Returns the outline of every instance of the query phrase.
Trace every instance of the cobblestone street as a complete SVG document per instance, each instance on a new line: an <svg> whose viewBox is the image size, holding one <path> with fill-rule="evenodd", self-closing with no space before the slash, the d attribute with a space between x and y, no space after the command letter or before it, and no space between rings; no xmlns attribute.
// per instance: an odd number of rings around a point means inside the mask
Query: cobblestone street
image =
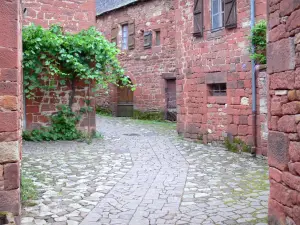
<svg viewBox="0 0 300 225"><path fill-rule="evenodd" d="M22 224L27 225L40 225L44 224L63 225L89 225L112 224L126 225L169 224L226 224L230 225L237 224L263 225L267 223L267 204L269 192L268 171L267 161L260 159L254 159L250 156L233 153L226 151L222 148L203 145L186 141L176 135L174 124L155 123L108 117L97 117L97 129L104 135L104 139L95 140L91 145L77 142L69 142L25 143L23 157L23 174L33 179L38 188L39 196L35 206L24 206Z"/></svg>

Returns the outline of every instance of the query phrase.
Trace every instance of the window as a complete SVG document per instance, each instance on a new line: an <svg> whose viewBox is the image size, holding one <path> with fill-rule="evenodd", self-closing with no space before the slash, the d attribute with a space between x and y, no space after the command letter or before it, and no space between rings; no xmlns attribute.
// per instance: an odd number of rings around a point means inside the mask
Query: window
<svg viewBox="0 0 300 225"><path fill-rule="evenodd" d="M150 31L146 32L144 32L144 48L146 49L151 48L152 44L152 32Z"/></svg>
<svg viewBox="0 0 300 225"><path fill-rule="evenodd" d="M225 4L224 0L212 0L212 10L211 8L212 14L212 30L218 29L224 26L224 14Z"/></svg>
<svg viewBox="0 0 300 225"><path fill-rule="evenodd" d="M122 40L121 49L123 50L127 50L128 48L128 24L124 24L123 26L122 24Z"/></svg>
<svg viewBox="0 0 300 225"><path fill-rule="evenodd" d="M227 87L226 83L217 83L215 84L210 84L208 85L209 93L210 96L226 96L227 94Z"/></svg>
<svg viewBox="0 0 300 225"><path fill-rule="evenodd" d="M155 31L155 45L158 46L162 43L159 42L161 42L160 37L161 39L160 34L160 30L156 30L158 31Z"/></svg>

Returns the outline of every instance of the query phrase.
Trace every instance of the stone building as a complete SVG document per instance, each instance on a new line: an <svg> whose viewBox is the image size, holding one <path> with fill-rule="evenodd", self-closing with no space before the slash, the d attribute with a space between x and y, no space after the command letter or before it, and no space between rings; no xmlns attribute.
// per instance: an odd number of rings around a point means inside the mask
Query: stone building
<svg viewBox="0 0 300 225"><path fill-rule="evenodd" d="M269 103L270 109L269 124L269 140L268 159L270 167L270 181L269 218L269 224L277 224L281 225L290 224L300 224L300 2L296 0L270 0L268 3L268 11L269 31L267 71L270 77L269 94Z"/></svg>
<svg viewBox="0 0 300 225"><path fill-rule="evenodd" d="M120 48L121 52L119 59L125 70L125 74L130 78L133 84L137 85L135 93L133 93L125 88L118 88L112 85L108 93L102 92L98 100L98 105L105 107L110 107L114 114L118 116L131 116L134 110L144 112L165 112L168 107L170 114L175 108L176 111L176 88L175 81L176 75L175 71L176 67L175 62L176 53L175 32L175 1L171 0L166 0L140 1L134 0L128 1L116 0L108 1L97 1L97 28L110 40L115 43Z"/></svg>
<svg viewBox="0 0 300 225"><path fill-rule="evenodd" d="M110 107L114 114L118 116L127 115L128 111L136 110L141 111L163 111L168 116L170 112L177 113L178 132L187 138L200 139L206 143L224 141L225 137L237 137L249 144L254 144L253 134L256 132L257 152L266 156L267 150L267 74L257 69L257 92L256 129L253 129L252 102L252 70L251 61L249 56L250 12L250 0L233 1L215 0L211 1L207 0L125 1L114 0L102 5L102 1L97 1L97 27L107 38L116 43L121 50L120 60L125 69L125 72L137 86L137 90L133 94L129 91L112 86L107 93L101 92L97 104L102 107ZM256 4L256 10L255 21L266 19L266 1L258 0Z"/></svg>
<svg viewBox="0 0 300 225"><path fill-rule="evenodd" d="M212 1L198 0L178 0L176 11L176 41L178 78L177 76L178 131L186 137L203 139L204 142L223 141L226 136L235 136L249 144L253 144L252 99L251 61L249 57L249 51L250 17L251 13L249 0L229 1L216 0ZM267 125L267 94L258 95L257 126L258 153L266 155ZM266 18L266 2L258 0L256 4L256 21ZM261 78L260 82L267 82ZM259 89L257 93L264 93Z"/></svg>

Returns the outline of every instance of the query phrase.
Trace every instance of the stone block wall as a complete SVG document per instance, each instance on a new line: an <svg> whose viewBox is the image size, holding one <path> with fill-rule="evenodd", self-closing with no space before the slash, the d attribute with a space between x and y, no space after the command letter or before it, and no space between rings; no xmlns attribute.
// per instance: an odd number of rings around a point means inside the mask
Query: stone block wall
<svg viewBox="0 0 300 225"><path fill-rule="evenodd" d="M269 21L268 42L268 72L270 76L269 93L269 109L270 113L269 120L269 136L268 159L270 167L270 182L271 184L269 204L269 224L300 224L300 2L296 0L268 0Z"/></svg>
<svg viewBox="0 0 300 225"><path fill-rule="evenodd" d="M66 31L73 32L78 32L83 29L86 29L90 27L95 25L96 15L96 11L95 0L68 0L64 1L58 0L22 0L23 8L27 10L25 13L24 18L23 25L28 25L29 23L33 23L37 25L40 25L46 28L53 24L61 24Z"/></svg>
<svg viewBox="0 0 300 225"><path fill-rule="evenodd" d="M42 26L46 28L53 24L61 24L66 32L78 32L83 29L86 29L96 24L96 11L95 0L74 0L64 1L56 0L52 1L38 0L22 0L23 8L27 10L24 15L23 25L27 25L31 23ZM49 124L49 120L48 116L56 112L56 106L63 104L68 104L68 100L71 92L71 87L70 84L64 87L58 86L58 89L49 92L37 91L35 100L30 100L26 99L25 109L26 115L26 129L31 129L38 128L41 126L45 126ZM77 84L73 107L74 110L78 110L82 107L86 106L85 102L86 98L91 100L90 106L94 107L95 105L93 92L89 91L89 87L78 81ZM93 112L88 115L84 115L80 125L81 129L87 129L87 126L94 130L95 126L95 112Z"/></svg>
<svg viewBox="0 0 300 225"><path fill-rule="evenodd" d="M121 8L104 14L97 17L97 29L102 32L108 40L111 40L112 35L111 31L112 27L130 21L134 21L135 35L134 37L135 41L134 49L122 51L118 58L125 70L125 75L129 76L133 83L137 85L137 89L134 93L134 109L142 111L164 111L166 107L166 98L165 94L166 82L164 78L164 74L175 78L175 56L175 26L174 19L175 13L173 0L159 1L161 0L155 0L151 1L142 1L136 4ZM99 92L99 96L97 100L99 106L106 107L109 105L113 112L116 112L117 102L117 92L116 87L111 86L109 92L104 90ZM151 48L147 49L144 48L144 32L152 31L153 37L153 43ZM154 38L155 30L160 30L160 45L155 47ZM121 35L119 32L118 39L118 46L121 47Z"/></svg>
<svg viewBox="0 0 300 225"><path fill-rule="evenodd" d="M257 66L256 68L257 90L257 142L257 152L258 154L267 155L268 141L268 135L269 131L268 126L268 90L269 80L268 75L266 71L265 66Z"/></svg>
<svg viewBox="0 0 300 225"><path fill-rule="evenodd" d="M59 84L57 89L50 91L37 91L35 99L26 99L26 129L37 129L43 126L48 126L50 123L49 116L53 114L57 111L57 106L62 105L68 105L71 94L71 86L70 84L67 86L60 86ZM75 86L76 86L75 94L73 103L72 108L74 112L78 112L81 108L88 107L86 103L88 99L90 102L90 106L93 107L95 106L95 101L94 94L92 91L92 85L90 88L81 81L77 81ZM80 128L83 130L94 129L95 127L95 111L89 113L83 114L82 119L79 124Z"/></svg>
<svg viewBox="0 0 300 225"><path fill-rule="evenodd" d="M203 37L199 37L193 36L194 27L193 16L193 12L194 0L176 0L175 21L176 19L176 45L177 53L176 58L178 74L177 88L178 118L178 132L189 138L197 138L202 135L204 141L211 142L215 142L223 141L228 134L239 138L249 144L253 144L252 127L252 113L251 106L252 102L251 65L251 61L249 55L249 42L248 37L250 33L250 2L246 0L237 1L237 27L232 29L223 28L216 31L211 31L211 1L203 1L203 14L204 28ZM227 83L227 96L211 96L210 91L210 83ZM262 19L266 19L266 1L258 0L256 3L256 21Z"/></svg>
<svg viewBox="0 0 300 225"><path fill-rule="evenodd" d="M0 6L0 25L1 29L0 40L0 211L8 211L14 214L18 225L20 222L19 217L21 212L20 209L20 171L21 149L22 144L21 139L22 104L22 84L21 61L22 56L21 25L21 5L19 0L2 0Z"/></svg>

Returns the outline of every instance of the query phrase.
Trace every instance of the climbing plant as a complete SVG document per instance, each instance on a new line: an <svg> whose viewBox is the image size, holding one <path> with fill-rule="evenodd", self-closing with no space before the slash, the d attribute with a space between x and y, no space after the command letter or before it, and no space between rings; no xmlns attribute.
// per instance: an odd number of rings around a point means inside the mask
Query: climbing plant
<svg viewBox="0 0 300 225"><path fill-rule="evenodd" d="M86 100L87 107L81 109L77 112L72 112L72 106L78 81L83 81L86 85L93 86L92 90L102 87L107 88L110 83L118 85L130 86L133 90L134 87L124 73L117 58L119 51L115 46L104 38L102 34L93 27L75 34L64 32L63 28L59 25L53 25L48 29L33 24L23 28L23 60L24 82L24 90L25 94L28 99L34 99L38 90L49 91L57 89L64 86L68 86L71 90L69 96L68 105L59 106L57 113L49 117L51 125L37 130L27 131L22 134L25 140L37 141L48 140L70 140L79 139L86 135L77 130L77 125L80 121L81 115L91 111L90 103L90 99Z"/></svg>
<svg viewBox="0 0 300 225"><path fill-rule="evenodd" d="M30 99L34 98L37 89L48 90L55 89L59 85L70 85L72 90L69 101L70 109L72 105L75 93L76 85L76 80L82 80L87 84L93 83L96 86L106 88L109 83L118 84L121 80L124 85L130 85L129 80L124 74L123 70L120 66L117 56L119 52L115 45L106 40L101 33L93 27L75 34L64 32L62 27L58 25L53 25L48 29L33 24L23 28L23 59L24 81L24 90L26 97Z"/></svg>
<svg viewBox="0 0 300 225"><path fill-rule="evenodd" d="M250 57L255 60L256 64L266 64L267 61L266 56L266 52L267 36L266 38L267 32L267 23L265 20L261 20L263 21L258 22L253 28L249 37L249 39L253 47L250 48Z"/></svg>

